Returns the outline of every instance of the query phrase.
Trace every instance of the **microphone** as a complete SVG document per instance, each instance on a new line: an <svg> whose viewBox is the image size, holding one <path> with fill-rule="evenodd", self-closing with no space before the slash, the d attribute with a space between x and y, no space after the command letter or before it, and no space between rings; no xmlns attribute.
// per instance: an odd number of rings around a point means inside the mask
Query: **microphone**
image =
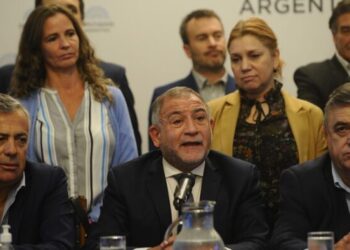
<svg viewBox="0 0 350 250"><path fill-rule="evenodd" d="M175 191L174 195L174 199L173 203L175 208L179 211L181 211L182 205L186 202L190 195L195 182L195 177L193 174L189 173L184 173L180 175L180 180L178 180L178 185Z"/></svg>

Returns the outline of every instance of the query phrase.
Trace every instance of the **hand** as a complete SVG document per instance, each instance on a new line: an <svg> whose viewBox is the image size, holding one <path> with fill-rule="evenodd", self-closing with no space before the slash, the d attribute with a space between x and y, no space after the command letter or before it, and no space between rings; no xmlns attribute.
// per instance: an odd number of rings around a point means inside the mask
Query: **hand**
<svg viewBox="0 0 350 250"><path fill-rule="evenodd" d="M176 238L175 236L171 236L169 239L164 241L158 246L150 248L149 250L172 250L172 246Z"/></svg>
<svg viewBox="0 0 350 250"><path fill-rule="evenodd" d="M335 250L350 250L350 233L347 234L335 244Z"/></svg>

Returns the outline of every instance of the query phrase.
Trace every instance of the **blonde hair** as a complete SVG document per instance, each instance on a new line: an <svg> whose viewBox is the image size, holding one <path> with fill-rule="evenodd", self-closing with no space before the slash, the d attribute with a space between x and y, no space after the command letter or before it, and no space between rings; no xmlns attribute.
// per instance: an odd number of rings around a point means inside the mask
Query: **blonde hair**
<svg viewBox="0 0 350 250"><path fill-rule="evenodd" d="M255 37L260 41L273 53L278 49L278 42L276 37L273 31L263 19L257 17L253 17L246 20L241 20L235 25L230 34L228 41L228 49L232 41L238 38L242 37L246 35L251 35ZM280 57L278 59L278 64L276 68L274 68L274 72L275 76L282 76L282 72L283 62Z"/></svg>

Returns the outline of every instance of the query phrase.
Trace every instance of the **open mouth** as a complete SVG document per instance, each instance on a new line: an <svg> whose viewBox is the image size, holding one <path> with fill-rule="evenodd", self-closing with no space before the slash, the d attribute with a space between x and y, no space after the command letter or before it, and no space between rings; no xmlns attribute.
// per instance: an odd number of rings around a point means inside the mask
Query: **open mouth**
<svg viewBox="0 0 350 250"><path fill-rule="evenodd" d="M197 141L195 142L185 142L180 145L184 146L201 146L202 144L202 142Z"/></svg>

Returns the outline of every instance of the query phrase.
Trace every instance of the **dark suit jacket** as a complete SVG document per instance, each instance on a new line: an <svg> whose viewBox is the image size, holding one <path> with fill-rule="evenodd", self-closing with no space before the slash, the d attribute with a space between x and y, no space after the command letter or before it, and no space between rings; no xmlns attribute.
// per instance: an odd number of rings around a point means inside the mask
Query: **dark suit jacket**
<svg viewBox="0 0 350 250"><path fill-rule="evenodd" d="M331 163L330 156L326 153L320 157L305 163L288 169L283 172L280 180L281 186L280 190L281 196L280 213L273 232L272 242L274 249L293 250L304 250L307 246L307 233L311 231L334 231L335 243L350 231L350 215L345 198L345 194L343 190L335 187L331 171Z"/></svg>
<svg viewBox="0 0 350 250"><path fill-rule="evenodd" d="M126 235L127 245L136 247L155 246L162 242L166 229L171 223L171 213L166 182L162 165L162 156L159 150L155 150L138 158L113 169L109 174L101 215L97 225L89 239L87 249L95 249L94 242L101 235ZM249 163L211 151L206 160L201 192L201 200L216 200L214 215L214 226L226 244L232 244L235 250L246 249L262 249L268 229L265 221L263 203L261 199L256 168Z"/></svg>
<svg viewBox="0 0 350 250"><path fill-rule="evenodd" d="M187 87L199 92L198 86L193 75L191 71L190 73L187 77L180 80L157 87L154 91L152 96L151 103L149 110L148 119L148 125L151 125L151 106L155 99L162 94L168 90L175 87ZM230 75L228 75L228 80L226 86L225 93L227 94L233 92L236 88L234 78ZM149 137L149 151L154 150L156 149Z"/></svg>
<svg viewBox="0 0 350 250"><path fill-rule="evenodd" d="M294 80L297 86L297 93L299 98L306 100L318 106L323 110L330 94L332 93L334 89L348 81L348 74L335 56L331 57L333 58L324 61L316 63L312 63L297 69L294 74Z"/></svg>
<svg viewBox="0 0 350 250"><path fill-rule="evenodd" d="M120 89L126 101L128 108L129 113L133 128L138 150L139 154L141 154L141 145L142 141L140 132L139 132L137 116L134 107L134 98L130 88L128 82L125 71L125 68L119 65L105 62L101 61L100 65L106 76L112 80ZM10 65L6 65L0 68L0 93L8 93L9 89L12 73L14 69L14 65L12 64Z"/></svg>
<svg viewBox="0 0 350 250"><path fill-rule="evenodd" d="M64 249L73 249L75 237L73 211L68 199L66 176L61 168L31 162L27 162L25 170L25 187L18 191L15 201L10 208L9 213L9 218L10 230L12 234L12 242L16 249L55 249L59 250Z"/></svg>

